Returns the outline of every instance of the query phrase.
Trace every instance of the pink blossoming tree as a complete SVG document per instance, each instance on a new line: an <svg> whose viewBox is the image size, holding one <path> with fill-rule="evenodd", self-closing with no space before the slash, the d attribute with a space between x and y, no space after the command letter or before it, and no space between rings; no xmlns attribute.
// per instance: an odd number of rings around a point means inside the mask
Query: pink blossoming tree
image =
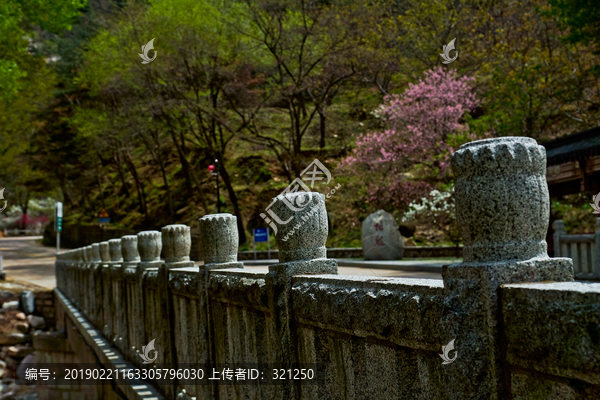
<svg viewBox="0 0 600 400"><path fill-rule="evenodd" d="M403 94L386 96L383 104L373 113L384 121L385 130L361 135L357 138L357 145L352 154L341 163L342 169L351 169L353 173L364 174L368 202L378 207L391 205L397 208L405 208L411 201L424 196L438 183L444 180L447 176L450 155L454 147L475 138L469 131L463 118L480 103L469 84L474 78L457 76L456 71L439 67L425 72L425 78L414 84L410 84Z"/></svg>

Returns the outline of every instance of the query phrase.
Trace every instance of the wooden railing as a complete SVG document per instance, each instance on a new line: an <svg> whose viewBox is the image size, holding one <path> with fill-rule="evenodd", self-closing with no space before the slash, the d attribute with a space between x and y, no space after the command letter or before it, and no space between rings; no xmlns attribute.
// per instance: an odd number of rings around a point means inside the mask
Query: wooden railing
<svg viewBox="0 0 600 400"><path fill-rule="evenodd" d="M596 223L597 229L595 234L566 234L563 220L556 220L553 224L555 257L567 257L573 260L575 276L579 279L600 279L600 218L597 218Z"/></svg>

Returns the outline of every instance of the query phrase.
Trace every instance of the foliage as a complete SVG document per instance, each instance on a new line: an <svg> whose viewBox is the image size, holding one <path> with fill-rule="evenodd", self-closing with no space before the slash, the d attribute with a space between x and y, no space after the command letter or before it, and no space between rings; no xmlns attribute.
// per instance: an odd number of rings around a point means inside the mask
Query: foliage
<svg viewBox="0 0 600 400"><path fill-rule="evenodd" d="M458 246L461 241L461 236L457 221L453 186L449 186L446 190L442 191L436 190L432 190L429 194L429 198L423 197L418 201L414 201L408 206L408 210L402 218L402 222L418 226L421 231L436 229L441 229L444 234L446 239Z"/></svg>
<svg viewBox="0 0 600 400"><path fill-rule="evenodd" d="M424 73L425 77L414 84L410 84L403 94L386 96L383 104L373 113L384 121L386 129L359 136L353 154L344 161L343 165L349 168L360 166L367 176L385 169L385 174L389 177L383 186L379 180L370 185L367 191L370 202L390 203L399 208L405 207L408 203L447 175L449 164L449 157L454 145L473 137L469 133L468 125L463 122L464 115L472 110L478 105L479 101L469 84L475 79L467 77L459 77L455 71L439 67Z"/></svg>
<svg viewBox="0 0 600 400"><path fill-rule="evenodd" d="M32 200L50 196L64 202L67 222L93 223L101 207L107 209L114 225L142 230L176 222L193 225L201 215L217 212L215 180L206 169L218 159L221 211L236 214L243 243L244 232L265 225L259 213L316 157L332 171L345 159L335 176L343 185L343 194L328 203L331 246L360 244L360 221L380 207L400 216L410 203L451 182L447 156L463 142L488 135L522 135L544 140L600 125L600 79L593 69L597 64L597 12L590 1L534 0L475 2L464 0L377 0L373 2L266 0L151 0L147 1L93 0L7 0L0 3L0 178L9 203L28 213ZM455 37L459 59L441 68L441 48ZM149 64L141 64L140 48L153 38L158 58Z"/></svg>
<svg viewBox="0 0 600 400"><path fill-rule="evenodd" d="M552 215L552 220L559 219L563 220L565 224L565 229L568 234L577 234L594 233L596 230L596 219L598 215L593 213L593 210L590 205L592 198L586 193L572 195L568 195L561 199L552 199L551 205Z"/></svg>

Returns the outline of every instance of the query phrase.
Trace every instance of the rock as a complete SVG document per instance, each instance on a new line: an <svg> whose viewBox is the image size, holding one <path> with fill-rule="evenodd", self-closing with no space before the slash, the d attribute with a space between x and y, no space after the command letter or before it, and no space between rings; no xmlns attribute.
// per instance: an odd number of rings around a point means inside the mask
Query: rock
<svg viewBox="0 0 600 400"><path fill-rule="evenodd" d="M27 333L29 330L29 324L26 322L18 322L15 326L16 329L21 333Z"/></svg>
<svg viewBox="0 0 600 400"><path fill-rule="evenodd" d="M403 242L405 247L411 246L412 247L416 246L416 245L412 238L404 238Z"/></svg>
<svg viewBox="0 0 600 400"><path fill-rule="evenodd" d="M32 328L38 330L36 329L41 329L45 327L46 323L44 318L39 316L29 315L27 319Z"/></svg>
<svg viewBox="0 0 600 400"><path fill-rule="evenodd" d="M28 354L22 361L18 366L16 369L16 375L18 379L20 379L24 380L25 378L25 372L27 368L29 368L34 367L36 363L36 359L34 354Z"/></svg>
<svg viewBox="0 0 600 400"><path fill-rule="evenodd" d="M10 346L8 349L8 355L15 358L22 358L32 353L33 353L34 349L32 347L21 345L17 345L15 346Z"/></svg>
<svg viewBox="0 0 600 400"><path fill-rule="evenodd" d="M17 310L19 307L19 301L17 300L13 301L11 301L3 303L2 308L2 309L7 310Z"/></svg>
<svg viewBox="0 0 600 400"><path fill-rule="evenodd" d="M28 290L24 290L21 294L20 299L20 306L24 313L26 314L30 314L34 312L35 311L34 296L32 292Z"/></svg>
<svg viewBox="0 0 600 400"><path fill-rule="evenodd" d="M19 344L27 341L28 340L28 336L22 333L0 333L0 345L10 345Z"/></svg>
<svg viewBox="0 0 600 400"><path fill-rule="evenodd" d="M395 220L392 215L382 210L378 211L370 215L363 221L362 228L362 243L364 258L366 260L397 260L402 258L404 251L404 243Z"/></svg>
<svg viewBox="0 0 600 400"><path fill-rule="evenodd" d="M6 369L7 366L5 362L1 360L0 361L0 378L2 378Z"/></svg>
<svg viewBox="0 0 600 400"><path fill-rule="evenodd" d="M15 318L19 320L24 321L26 320L26 315L22 312L18 312L20 313L15 314Z"/></svg>

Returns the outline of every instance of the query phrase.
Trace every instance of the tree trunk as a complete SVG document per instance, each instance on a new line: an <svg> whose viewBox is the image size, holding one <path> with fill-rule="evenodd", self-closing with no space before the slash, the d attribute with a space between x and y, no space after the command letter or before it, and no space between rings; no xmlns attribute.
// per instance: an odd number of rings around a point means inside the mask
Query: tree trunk
<svg viewBox="0 0 600 400"><path fill-rule="evenodd" d="M241 212L239 206L237 197L234 190L229 176L225 168L224 163L220 163L221 165L219 171L226 187L229 195L230 201L232 202L234 213L237 218L237 222L239 237L239 244L241 245L247 241L246 234L244 228Z"/></svg>
<svg viewBox="0 0 600 400"><path fill-rule="evenodd" d="M325 143L326 125L325 106L323 105L319 107L318 106L318 111L320 119L320 142L319 146L322 150L323 149L325 148Z"/></svg>

